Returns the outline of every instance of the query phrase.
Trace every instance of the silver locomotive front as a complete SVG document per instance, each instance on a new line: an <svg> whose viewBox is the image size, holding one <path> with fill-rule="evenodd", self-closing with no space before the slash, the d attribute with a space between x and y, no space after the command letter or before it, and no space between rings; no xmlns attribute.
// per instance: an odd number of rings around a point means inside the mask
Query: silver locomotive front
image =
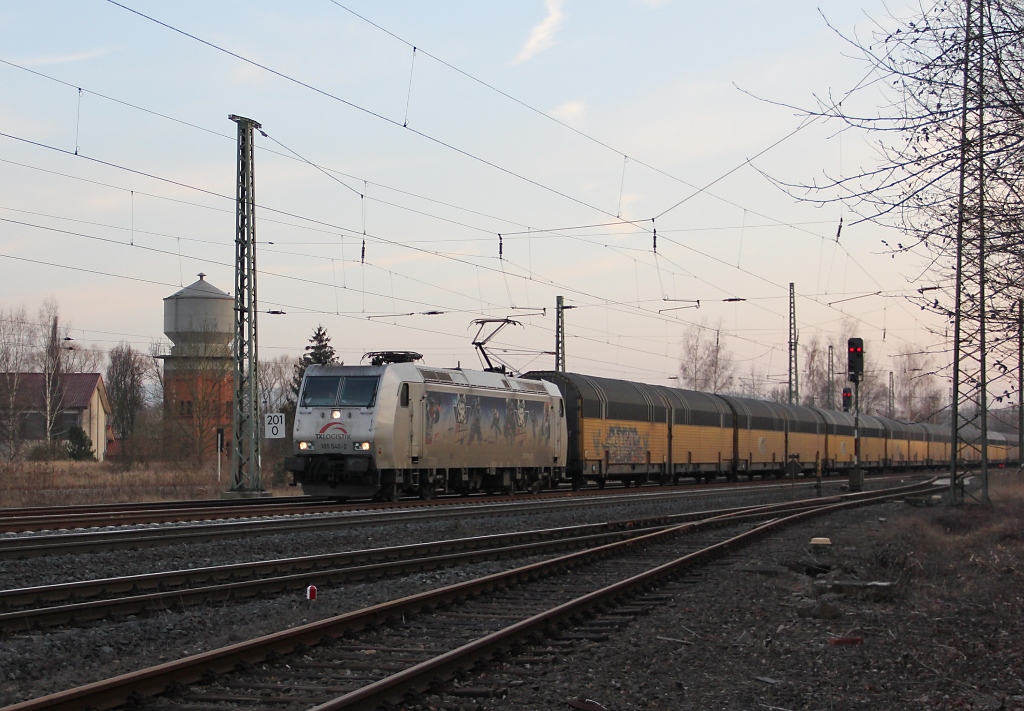
<svg viewBox="0 0 1024 711"><path fill-rule="evenodd" d="M376 495L380 488L379 472L375 464L378 399L383 366L330 366L310 365L305 372L299 397L293 433L295 454L286 460L286 468L292 473L294 485L302 485L305 494L316 496L365 497Z"/></svg>

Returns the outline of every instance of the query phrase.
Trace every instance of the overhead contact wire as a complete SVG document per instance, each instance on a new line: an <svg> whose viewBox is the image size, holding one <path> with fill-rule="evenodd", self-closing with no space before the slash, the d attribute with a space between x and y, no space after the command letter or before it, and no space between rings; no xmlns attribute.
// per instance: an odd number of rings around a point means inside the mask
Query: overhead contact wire
<svg viewBox="0 0 1024 711"><path fill-rule="evenodd" d="M284 80L300 86L399 128L409 131L427 140L517 179L599 213L614 216L608 212L585 201L520 174L482 157L476 155L424 132L401 124L395 120L279 71L171 25L114 0L106 0L112 4L140 17L225 54L270 73Z"/></svg>

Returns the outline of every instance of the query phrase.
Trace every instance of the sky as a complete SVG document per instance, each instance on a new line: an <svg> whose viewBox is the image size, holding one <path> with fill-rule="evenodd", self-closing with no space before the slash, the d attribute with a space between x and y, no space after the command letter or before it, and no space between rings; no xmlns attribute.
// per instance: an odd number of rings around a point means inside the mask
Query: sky
<svg viewBox="0 0 1024 711"><path fill-rule="evenodd" d="M905 299L920 286L921 257L887 253L899 236L877 224L861 223L840 204L815 205L778 187L853 174L877 160L869 140L824 122L806 122L794 108L862 86L845 104L869 112L886 99L844 36L868 38L907 8L904 2L838 1L534 0L503 2L380 0L210 1L8 0L0 4L0 182L0 308L38 309L44 299L55 299L75 341L106 350L124 340L142 349L162 340L163 300L204 272L208 281L229 293L233 287L236 157L234 113L260 122L255 163L260 357L299 356L316 326L324 325L341 360L355 365L367 351L417 350L428 365L477 367L474 319L514 318L491 342L496 354L518 370L553 368L556 296L564 296L568 370L670 385L678 374L683 334L695 323L719 332L741 375L785 381L789 333L789 284L793 282L800 342L861 336L879 372L898 368L899 352L941 345L942 325Z"/></svg>

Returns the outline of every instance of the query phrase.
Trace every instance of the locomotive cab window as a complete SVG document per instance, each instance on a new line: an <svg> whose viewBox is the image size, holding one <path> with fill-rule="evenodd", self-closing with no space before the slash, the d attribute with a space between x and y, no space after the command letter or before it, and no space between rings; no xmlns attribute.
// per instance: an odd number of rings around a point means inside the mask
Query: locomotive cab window
<svg viewBox="0 0 1024 711"><path fill-rule="evenodd" d="M402 383L400 389L400 406L404 408L409 406L410 399L409 392L409 383Z"/></svg>
<svg viewBox="0 0 1024 711"><path fill-rule="evenodd" d="M560 399L559 400L559 417L564 417L564 401Z"/></svg>
<svg viewBox="0 0 1024 711"><path fill-rule="evenodd" d="M305 379L300 406L305 407L331 407L335 405L341 380L341 376L310 376Z"/></svg>
<svg viewBox="0 0 1024 711"><path fill-rule="evenodd" d="M379 380L378 376L349 376L344 379L341 390L341 396L338 405L344 407L372 407L375 403L375 399Z"/></svg>

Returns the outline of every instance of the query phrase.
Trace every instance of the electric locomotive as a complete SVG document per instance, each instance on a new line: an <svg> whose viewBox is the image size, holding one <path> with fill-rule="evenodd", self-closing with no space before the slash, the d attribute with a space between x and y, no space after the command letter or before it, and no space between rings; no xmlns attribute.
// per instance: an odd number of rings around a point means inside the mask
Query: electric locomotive
<svg viewBox="0 0 1024 711"><path fill-rule="evenodd" d="M394 501L403 494L416 494L428 500L438 493L505 492L550 488L564 482L567 438L564 401L555 384L513 377L504 373L427 367L416 363L422 356L409 352L367 353L371 364L354 366L312 365L304 372L293 429L294 455L285 460L294 484L302 486L305 494L343 499L375 497Z"/></svg>

